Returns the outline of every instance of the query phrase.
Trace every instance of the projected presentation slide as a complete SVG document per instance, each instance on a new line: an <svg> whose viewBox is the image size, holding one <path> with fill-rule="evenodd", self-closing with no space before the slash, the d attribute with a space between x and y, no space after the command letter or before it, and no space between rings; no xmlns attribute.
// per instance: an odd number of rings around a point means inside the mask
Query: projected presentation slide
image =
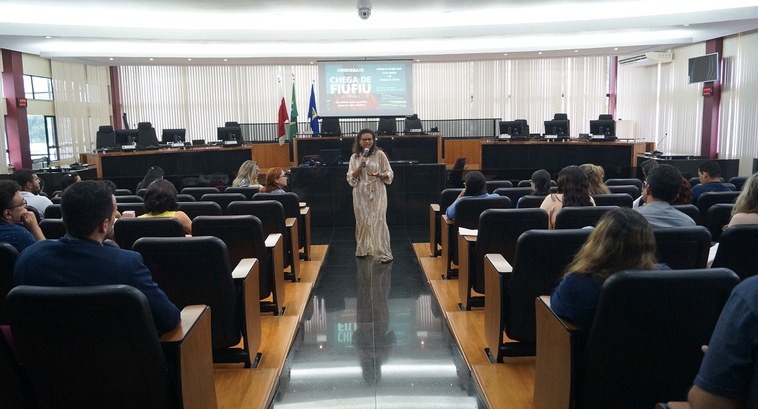
<svg viewBox="0 0 758 409"><path fill-rule="evenodd" d="M412 60L396 60L394 61L329 61L319 62L319 115L323 117L357 117L402 116L413 114L412 93Z"/></svg>

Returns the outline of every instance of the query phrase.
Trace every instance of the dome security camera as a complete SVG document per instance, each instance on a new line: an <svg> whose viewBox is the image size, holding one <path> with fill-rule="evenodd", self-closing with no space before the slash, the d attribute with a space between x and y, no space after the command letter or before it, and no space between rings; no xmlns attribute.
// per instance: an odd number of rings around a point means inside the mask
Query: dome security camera
<svg viewBox="0 0 758 409"><path fill-rule="evenodd" d="M371 15L371 5L370 0L358 0L357 6L358 12L359 17L363 20L368 20Z"/></svg>

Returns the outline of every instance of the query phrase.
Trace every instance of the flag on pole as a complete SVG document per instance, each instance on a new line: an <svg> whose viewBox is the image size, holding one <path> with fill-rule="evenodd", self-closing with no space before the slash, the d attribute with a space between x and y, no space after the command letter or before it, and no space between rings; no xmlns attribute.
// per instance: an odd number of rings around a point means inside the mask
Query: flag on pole
<svg viewBox="0 0 758 409"><path fill-rule="evenodd" d="M312 131L313 136L319 135L320 131L318 119L318 115L316 107L316 102L314 90L314 85L312 84L310 96L308 115L308 119L310 123L310 127Z"/></svg>
<svg viewBox="0 0 758 409"><path fill-rule="evenodd" d="M287 140L291 141L295 137L297 133L297 120L298 114L296 100L295 85L293 80L292 90L291 109L289 125L289 131L287 136Z"/></svg>
<svg viewBox="0 0 758 409"><path fill-rule="evenodd" d="M285 99L286 98L282 97L280 105L278 112L278 120L277 133L279 144L282 145L284 144L287 134L287 130L285 127L285 123L288 122L288 117Z"/></svg>

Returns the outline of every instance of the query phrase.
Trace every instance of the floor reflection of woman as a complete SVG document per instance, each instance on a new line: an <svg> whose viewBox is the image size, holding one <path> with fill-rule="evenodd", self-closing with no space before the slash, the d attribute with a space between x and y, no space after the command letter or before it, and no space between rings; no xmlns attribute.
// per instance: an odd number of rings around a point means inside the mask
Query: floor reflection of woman
<svg viewBox="0 0 758 409"><path fill-rule="evenodd" d="M369 258L357 258L357 290L356 329L351 340L357 351L364 380L370 384L376 384L381 378L381 366L387 359L390 352L396 341L394 332L389 329L389 311L388 300L392 269L391 264L379 263Z"/></svg>
<svg viewBox="0 0 758 409"><path fill-rule="evenodd" d="M376 147L374 130L364 129L358 133L353 147L354 152L350 159L347 175L347 181L353 188L353 202L356 224L356 239L357 243L356 256L360 257L369 255L379 258L381 262L386 263L392 261L392 256L389 231L386 220L387 206L387 191L385 185L392 182L394 174L385 153Z"/></svg>

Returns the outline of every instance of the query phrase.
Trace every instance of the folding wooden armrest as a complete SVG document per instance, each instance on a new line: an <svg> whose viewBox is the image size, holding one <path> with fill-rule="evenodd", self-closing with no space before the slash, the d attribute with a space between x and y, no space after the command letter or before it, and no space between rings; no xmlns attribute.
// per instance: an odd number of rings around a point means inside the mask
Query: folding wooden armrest
<svg viewBox="0 0 758 409"><path fill-rule="evenodd" d="M299 281L299 244L298 246L299 238L299 228L297 218L293 217L285 218L285 225L289 232L291 249L290 262L292 277L291 281L295 282Z"/></svg>
<svg viewBox="0 0 758 409"><path fill-rule="evenodd" d="M262 338L260 314L259 290L260 280L259 275L260 264L256 258L243 258L238 264L232 272L232 276L236 284L241 285L242 297L242 310L244 314L242 333L245 348L251 356L256 356L259 350Z"/></svg>
<svg viewBox="0 0 758 409"><path fill-rule="evenodd" d="M181 406L185 409L217 408L213 372L210 307L203 305L192 305L184 308L181 312L181 322L174 330L162 335L160 339L169 362L173 362L170 366L171 376L179 386L181 393Z"/></svg>
<svg viewBox="0 0 758 409"><path fill-rule="evenodd" d="M571 400L572 370L574 355L573 351L576 334L582 332L581 328L557 316L550 308L550 296L541 296L536 298L535 302L537 346L536 367L534 394L535 408L539 409L568 408Z"/></svg>
<svg viewBox="0 0 758 409"><path fill-rule="evenodd" d="M304 250L304 260L310 260L311 248L311 215L310 208L306 206L307 207L301 207L300 210L301 219L303 222L302 228L305 229L305 243L301 243Z"/></svg>
<svg viewBox="0 0 758 409"><path fill-rule="evenodd" d="M440 211L440 205L435 203L431 203L429 209L429 233L430 251L430 255L433 257L437 256L437 243L436 238L437 228L436 223L439 219Z"/></svg>
<svg viewBox="0 0 758 409"><path fill-rule="evenodd" d="M460 306L465 310L470 310L472 306L471 292L472 286L470 278L471 259L478 236L464 235L459 232L457 241L459 258L458 287L458 291L460 302Z"/></svg>
<svg viewBox="0 0 758 409"><path fill-rule="evenodd" d="M499 349L503 342L504 318L502 314L503 280L509 279L513 268L501 254L485 254L484 263L484 269L485 285L488 302L485 302L485 307L484 328L486 345L490 352L491 356L499 357Z"/></svg>
<svg viewBox="0 0 758 409"><path fill-rule="evenodd" d="M453 219L448 219L446 215L442 214L441 217L441 237L442 257L445 262L445 270L443 274L443 278L452 278L450 267L451 258L451 251L450 246L455 244L456 242L450 243L450 239L451 229L455 228L455 223Z"/></svg>
<svg viewBox="0 0 758 409"><path fill-rule="evenodd" d="M268 249L271 262L273 266L274 292L273 298L276 309L275 315L279 315L284 309L285 292L283 258L283 239L281 233L273 233L268 235L265 241L266 248Z"/></svg>

